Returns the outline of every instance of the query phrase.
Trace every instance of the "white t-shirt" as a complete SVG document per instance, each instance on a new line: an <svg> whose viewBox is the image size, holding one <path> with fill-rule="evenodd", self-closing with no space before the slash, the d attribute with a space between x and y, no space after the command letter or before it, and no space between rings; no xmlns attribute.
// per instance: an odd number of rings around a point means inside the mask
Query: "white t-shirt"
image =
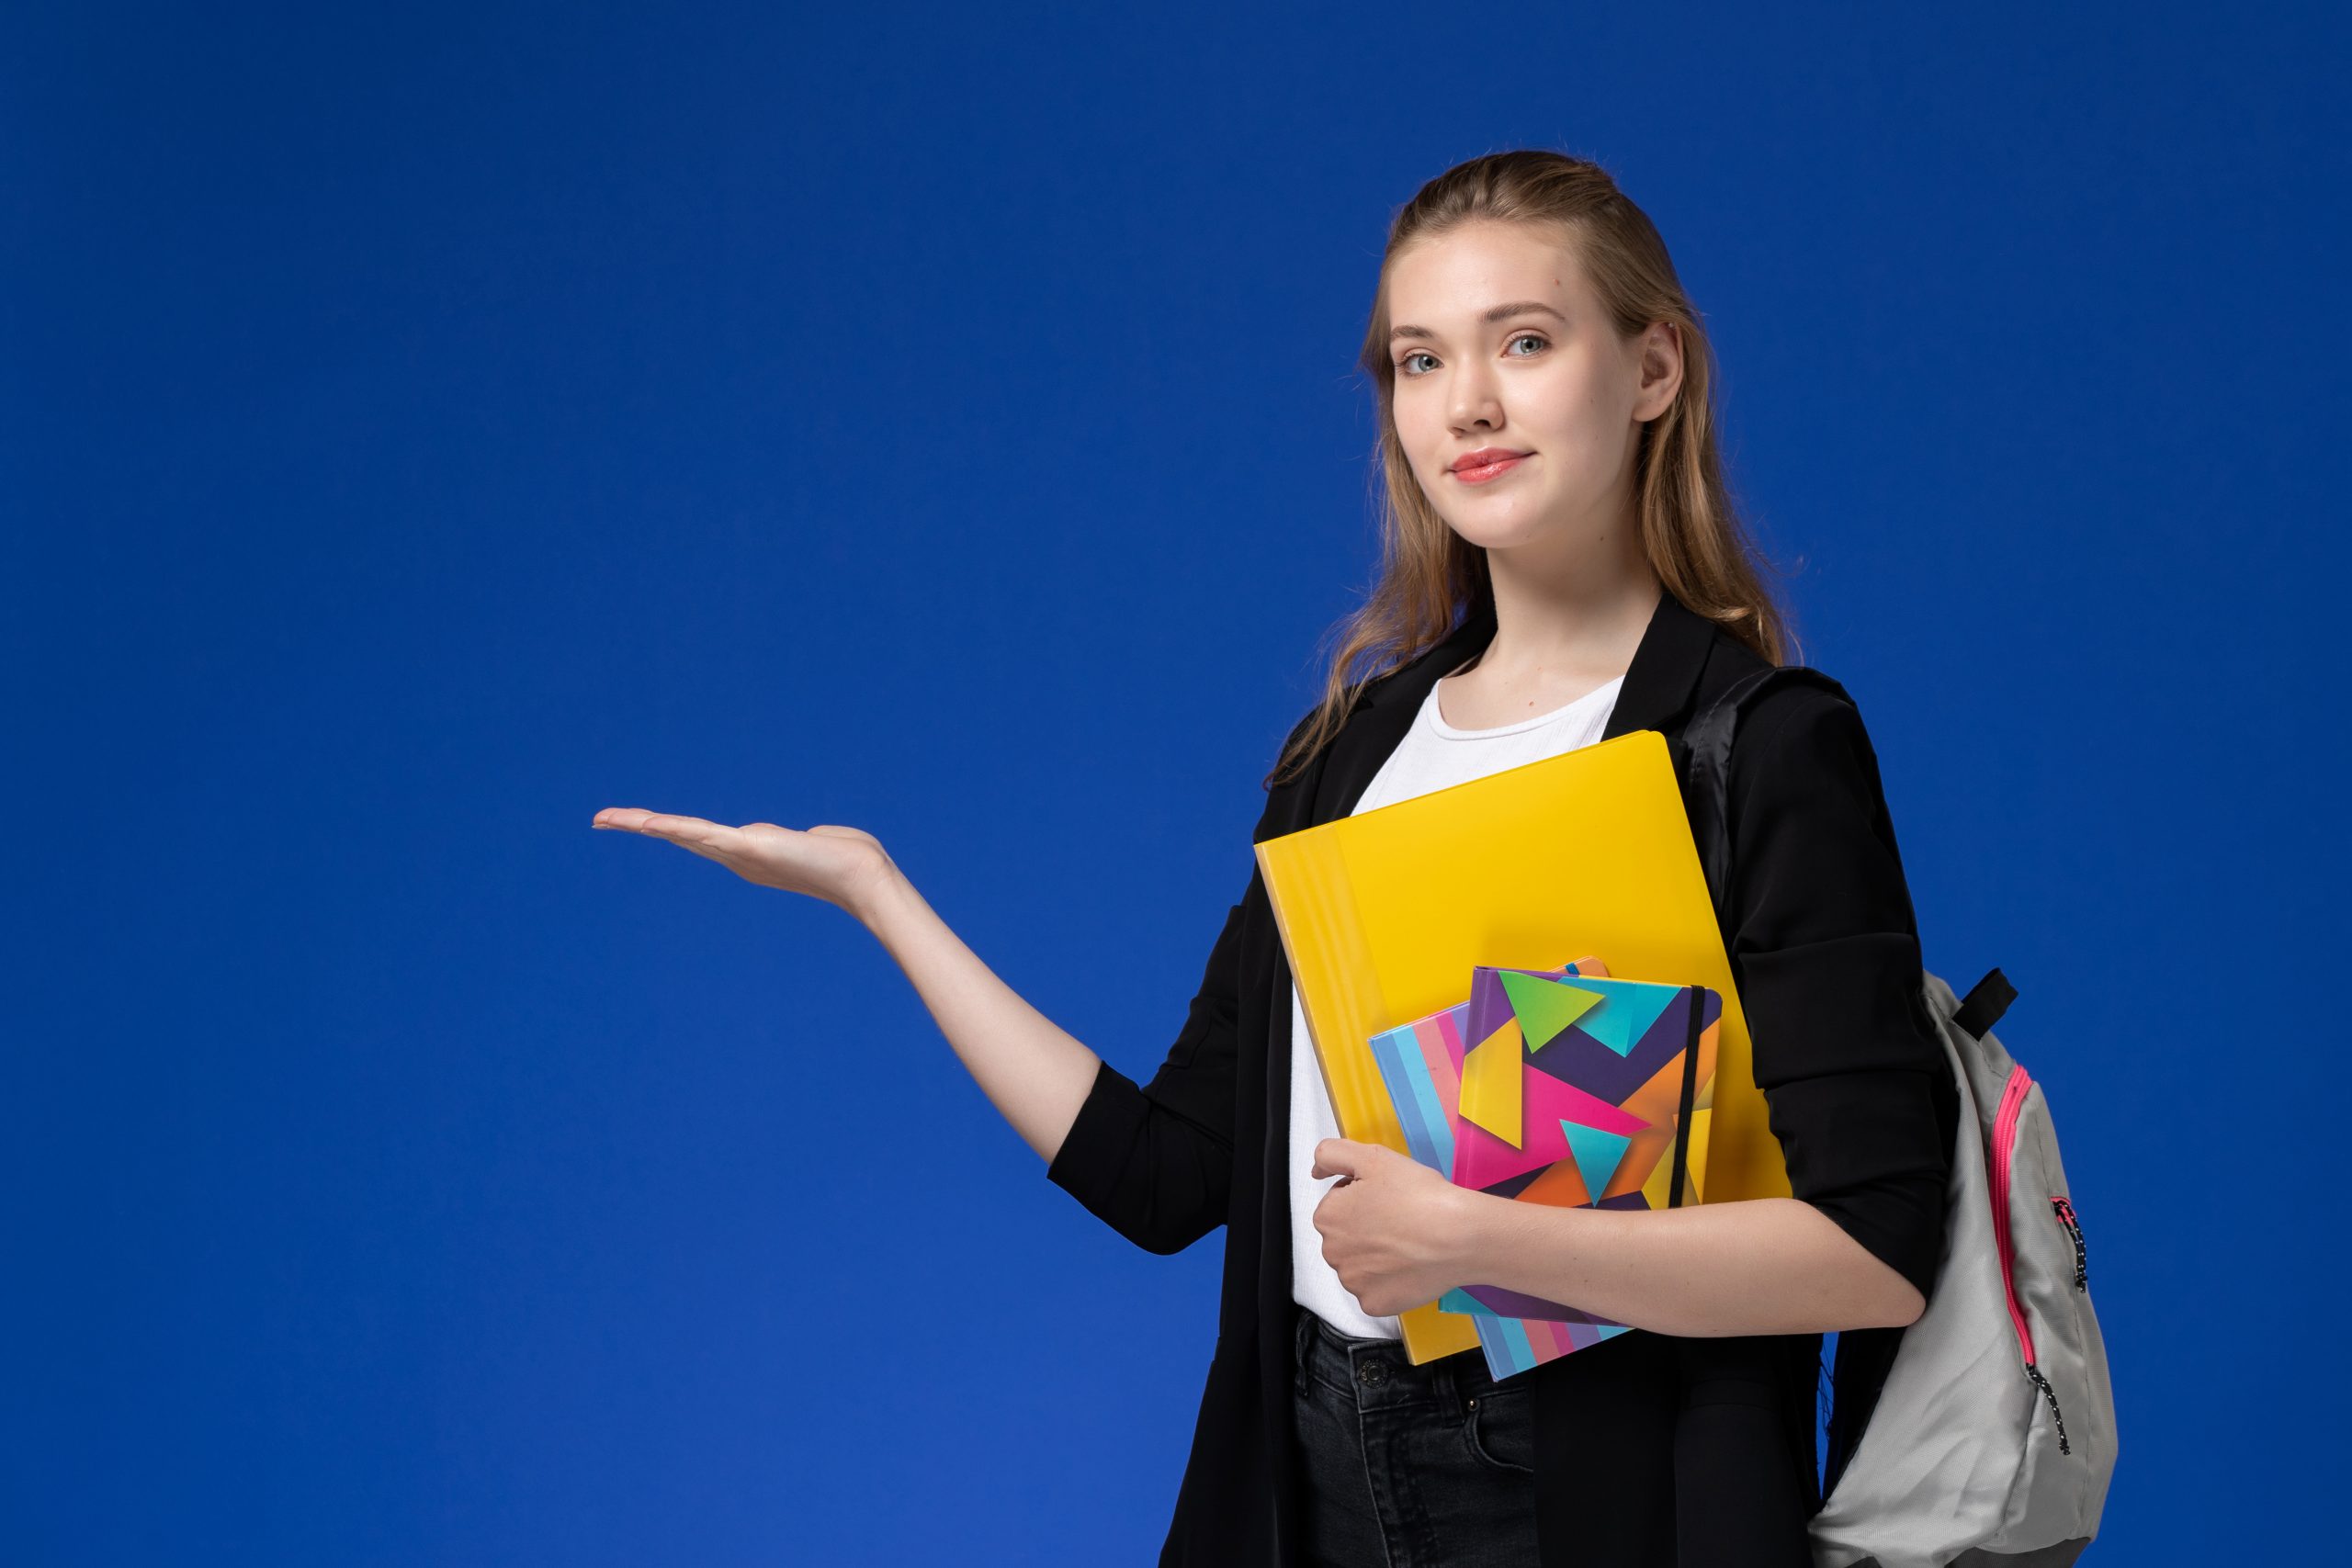
<svg viewBox="0 0 2352 1568"><path fill-rule="evenodd" d="M1560 708L1502 727L1475 730L1456 728L1441 718L1439 694L1452 677L1435 682L1403 739L1365 789L1352 811L1357 814L1578 749L1601 739L1624 679L1621 675ZM1402 1338L1398 1317L1367 1315L1325 1258L1312 1215L1337 1177L1311 1178L1314 1147L1323 1139L1341 1134L1303 1010L1293 989L1289 1167L1294 1298L1344 1335Z"/></svg>

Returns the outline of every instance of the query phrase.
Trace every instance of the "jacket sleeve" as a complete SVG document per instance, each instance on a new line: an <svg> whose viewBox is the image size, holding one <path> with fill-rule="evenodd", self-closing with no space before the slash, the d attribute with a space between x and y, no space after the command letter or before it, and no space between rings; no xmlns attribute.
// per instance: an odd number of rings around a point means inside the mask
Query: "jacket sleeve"
<svg viewBox="0 0 2352 1568"><path fill-rule="evenodd" d="M1213 947L1185 1021L1154 1077L1142 1088L1103 1060L1090 1092L1048 1168L1048 1178L1135 1245L1161 1256L1180 1252L1227 1219L1233 1168L1238 980L1244 908L1259 887L1255 870L1242 901L1231 907Z"/></svg>
<svg viewBox="0 0 2352 1568"><path fill-rule="evenodd" d="M1921 953L1914 913L1870 739L1854 708L1815 690L1769 695L1742 723L1728 782L1733 887L1725 921L1752 1042L1755 1075L1794 1191L1926 1294L1931 1293L1944 1239L1946 1182L1958 1107L1941 1040L1922 996Z"/></svg>

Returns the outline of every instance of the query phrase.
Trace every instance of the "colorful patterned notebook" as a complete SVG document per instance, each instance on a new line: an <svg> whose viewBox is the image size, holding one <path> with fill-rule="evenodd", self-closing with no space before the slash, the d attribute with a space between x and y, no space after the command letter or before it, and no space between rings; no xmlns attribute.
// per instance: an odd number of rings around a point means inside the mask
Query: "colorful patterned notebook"
<svg viewBox="0 0 2352 1568"><path fill-rule="evenodd" d="M1474 965L1469 999L1371 1038L1371 1049L1413 1157L1464 1187L1523 1201L1622 1209L1659 1209L1699 1201L1708 1136L1722 1002L1713 988L1611 978L1598 959L1589 957L1550 971ZM1450 1290L1436 1303L1442 1312L1470 1315L1492 1375L1499 1380L1625 1331L1625 1325L1555 1302L1482 1284Z"/></svg>

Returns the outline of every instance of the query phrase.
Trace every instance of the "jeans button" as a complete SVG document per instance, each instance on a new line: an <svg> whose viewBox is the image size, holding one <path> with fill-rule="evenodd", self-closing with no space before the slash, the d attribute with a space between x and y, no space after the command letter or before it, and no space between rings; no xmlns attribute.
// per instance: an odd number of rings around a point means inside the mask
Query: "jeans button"
<svg viewBox="0 0 2352 1568"><path fill-rule="evenodd" d="M1377 1386L1387 1381L1388 1370L1385 1362L1377 1359L1365 1360L1359 1369L1359 1380L1368 1386Z"/></svg>

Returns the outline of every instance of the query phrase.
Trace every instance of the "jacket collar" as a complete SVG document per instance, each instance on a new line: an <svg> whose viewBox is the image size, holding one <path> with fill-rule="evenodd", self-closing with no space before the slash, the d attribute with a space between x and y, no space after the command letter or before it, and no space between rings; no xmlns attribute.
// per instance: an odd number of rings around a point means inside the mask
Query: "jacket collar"
<svg viewBox="0 0 2352 1568"><path fill-rule="evenodd" d="M1434 682L1488 645L1497 628L1492 605L1480 605L1437 643L1404 665L1375 679L1359 694L1351 716L1333 741L1316 785L1311 821L1318 824L1350 813L1378 770L1401 741ZM1664 588L1631 661L1601 739L1607 739L1644 728L1669 730L1687 707L1718 632L1715 624L1686 607Z"/></svg>

